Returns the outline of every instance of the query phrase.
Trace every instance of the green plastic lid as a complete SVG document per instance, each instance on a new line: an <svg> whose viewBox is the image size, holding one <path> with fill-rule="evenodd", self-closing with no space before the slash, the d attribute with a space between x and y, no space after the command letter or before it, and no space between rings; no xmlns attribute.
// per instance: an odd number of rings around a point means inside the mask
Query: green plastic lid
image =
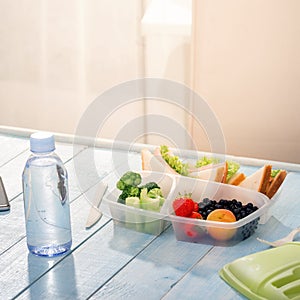
<svg viewBox="0 0 300 300"><path fill-rule="evenodd" d="M294 299L300 299L300 242L292 242L279 247L252 254L238 259L224 266L219 273L220 277L239 292L250 299L269 299L285 299L289 300Z"/></svg>

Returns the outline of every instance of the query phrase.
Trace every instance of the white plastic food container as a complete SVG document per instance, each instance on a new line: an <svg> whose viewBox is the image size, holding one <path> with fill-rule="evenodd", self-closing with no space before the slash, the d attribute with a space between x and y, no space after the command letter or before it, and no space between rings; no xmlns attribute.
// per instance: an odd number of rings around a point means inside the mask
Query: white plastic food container
<svg viewBox="0 0 300 300"><path fill-rule="evenodd" d="M141 175L142 179L141 186L149 182L156 182L160 187L165 200L160 212L157 212L130 206L117 202L121 191L116 188L112 190L112 192L106 195L103 199L104 203L108 205L112 217L115 223L137 231L155 235L159 235L171 223L166 220L167 212L166 203L175 186L175 179L171 175L157 172L145 171L136 171Z"/></svg>
<svg viewBox="0 0 300 300"><path fill-rule="evenodd" d="M261 193L231 185L205 181L181 176L176 176L176 185L172 194L168 199L167 207L168 211L168 216L172 223L177 240L183 241L223 246L230 246L236 244L252 235L256 230L259 225L260 221L268 210L270 205L271 200ZM207 198L218 201L221 199L231 200L235 199L245 204L250 202L259 209L244 218L237 221L228 223L224 222L212 221L176 216L173 209L172 203L179 194L192 193L192 199L198 203Z"/></svg>

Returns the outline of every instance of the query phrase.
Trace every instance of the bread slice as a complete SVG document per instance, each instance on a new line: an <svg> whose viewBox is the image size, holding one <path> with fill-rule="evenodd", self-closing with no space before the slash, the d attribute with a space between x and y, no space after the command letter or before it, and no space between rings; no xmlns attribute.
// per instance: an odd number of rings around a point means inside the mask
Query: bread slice
<svg viewBox="0 0 300 300"><path fill-rule="evenodd" d="M178 175L178 173L173 169L164 161L162 157L158 155L154 155L147 149L143 149L141 152L142 166L142 170L152 171L164 173L167 172L167 173L176 174Z"/></svg>
<svg viewBox="0 0 300 300"><path fill-rule="evenodd" d="M226 160L225 162L224 171L223 172L223 176L221 181L222 183L226 183L228 171L228 164Z"/></svg>
<svg viewBox="0 0 300 300"><path fill-rule="evenodd" d="M226 180L227 172L228 169L227 162L224 163L212 165L210 168L206 168L202 169L200 168L198 169L200 170L189 173L189 176L192 177L204 180L220 182L223 182L225 177L225 181Z"/></svg>
<svg viewBox="0 0 300 300"><path fill-rule="evenodd" d="M244 173L237 173L235 174L231 177L227 183L232 185L236 185L236 186L240 184L246 177Z"/></svg>
<svg viewBox="0 0 300 300"><path fill-rule="evenodd" d="M273 197L283 182L287 174L288 173L284 170L280 170L273 180L271 182L269 186L267 187L266 194L270 199Z"/></svg>
<svg viewBox="0 0 300 300"><path fill-rule="evenodd" d="M272 167L271 165L265 165L252 174L246 177L239 185L241 187L247 188L253 190L266 194L266 191L271 173Z"/></svg>

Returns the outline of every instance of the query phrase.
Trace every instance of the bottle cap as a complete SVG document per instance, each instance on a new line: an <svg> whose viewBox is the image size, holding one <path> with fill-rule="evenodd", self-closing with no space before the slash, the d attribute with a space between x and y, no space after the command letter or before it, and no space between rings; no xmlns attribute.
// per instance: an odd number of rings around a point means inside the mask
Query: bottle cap
<svg viewBox="0 0 300 300"><path fill-rule="evenodd" d="M31 151L36 153L51 152L55 150L55 144L54 137L52 133L42 132L35 132L37 133L33 133L30 137L30 149Z"/></svg>

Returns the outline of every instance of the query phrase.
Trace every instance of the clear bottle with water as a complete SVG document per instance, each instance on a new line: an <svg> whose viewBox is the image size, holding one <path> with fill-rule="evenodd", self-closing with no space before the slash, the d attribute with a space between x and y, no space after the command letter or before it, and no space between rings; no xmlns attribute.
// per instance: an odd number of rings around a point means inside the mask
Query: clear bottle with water
<svg viewBox="0 0 300 300"><path fill-rule="evenodd" d="M68 185L68 177L67 172L61 160L54 151L55 147L54 136L50 133L38 132L31 135L30 140L30 149L32 153L28 159L25 166L22 177L23 183L23 190L26 230L28 250L34 254L44 256L55 256L67 252L71 247L72 242L71 229L69 200Z"/></svg>

